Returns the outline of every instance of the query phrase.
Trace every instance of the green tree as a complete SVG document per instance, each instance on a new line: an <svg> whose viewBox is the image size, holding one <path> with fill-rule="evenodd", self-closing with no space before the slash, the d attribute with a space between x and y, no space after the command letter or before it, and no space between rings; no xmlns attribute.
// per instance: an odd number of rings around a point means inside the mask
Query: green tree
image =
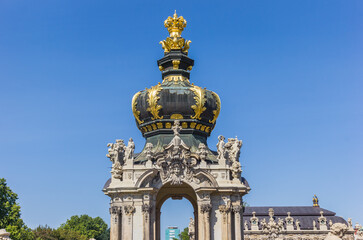
<svg viewBox="0 0 363 240"><path fill-rule="evenodd" d="M188 235L189 231L189 228L188 227L184 228L184 230L178 235L180 236L180 240L188 240L190 239L189 237L189 233Z"/></svg>
<svg viewBox="0 0 363 240"><path fill-rule="evenodd" d="M73 230L65 229L61 228L57 229L53 229L47 226L40 226L33 230L33 232L36 240L87 240L88 238L80 233Z"/></svg>
<svg viewBox="0 0 363 240"><path fill-rule="evenodd" d="M87 215L75 215L66 221L66 223L62 224L59 230L71 230L76 232L83 236L87 236L87 239L92 238L99 240L107 229L107 224L99 217L93 218Z"/></svg>
<svg viewBox="0 0 363 240"><path fill-rule="evenodd" d="M55 230L46 225L47 226L39 226L35 229L33 231L36 240L57 240Z"/></svg>
<svg viewBox="0 0 363 240"><path fill-rule="evenodd" d="M28 228L20 217L21 216L20 211L20 207L16 202L18 198L17 194L15 193L8 187L4 178L0 178L0 229L4 228L10 233L11 233L10 237L14 240L34 240L34 235L30 228Z"/></svg>

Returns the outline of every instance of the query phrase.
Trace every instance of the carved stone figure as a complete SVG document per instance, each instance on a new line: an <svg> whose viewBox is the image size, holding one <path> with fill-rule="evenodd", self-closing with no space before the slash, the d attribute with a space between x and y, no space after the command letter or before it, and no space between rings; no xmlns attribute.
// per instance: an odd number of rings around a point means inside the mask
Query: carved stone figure
<svg viewBox="0 0 363 240"><path fill-rule="evenodd" d="M147 143L145 147L146 153L146 157L147 161L152 161L153 155L152 148L153 150L153 144L151 143Z"/></svg>
<svg viewBox="0 0 363 240"><path fill-rule="evenodd" d="M195 223L193 218L190 218L190 220L188 228L188 235L190 240L194 240L195 238Z"/></svg>
<svg viewBox="0 0 363 240"><path fill-rule="evenodd" d="M237 139L237 137L235 138L229 138L227 142L224 147L225 147L227 154L228 152L228 157L229 161L233 163L234 162L239 161L240 149L242 146L242 141Z"/></svg>
<svg viewBox="0 0 363 240"><path fill-rule="evenodd" d="M245 220L244 225L244 230L246 231L250 230L248 228L248 224L247 220Z"/></svg>
<svg viewBox="0 0 363 240"><path fill-rule="evenodd" d="M331 228L329 233L325 239L326 240L339 240L343 239L344 234L349 230L348 226L344 224L340 223L334 223Z"/></svg>
<svg viewBox="0 0 363 240"><path fill-rule="evenodd" d="M200 143L198 149L197 153L199 156L201 161L205 161L207 157L208 152L207 149L206 145L204 143Z"/></svg>
<svg viewBox="0 0 363 240"><path fill-rule="evenodd" d="M180 121L179 120L175 120L174 123L173 128L172 126L173 133L174 131L174 136L179 136L180 134L180 130L181 132L182 128L180 125Z"/></svg>
<svg viewBox="0 0 363 240"><path fill-rule="evenodd" d="M360 226L360 228L356 229L356 237L355 235L356 238L354 239L359 240L363 240L363 230Z"/></svg>
<svg viewBox="0 0 363 240"><path fill-rule="evenodd" d="M348 218L348 226L350 230L353 230L353 226L352 219L350 218Z"/></svg>
<svg viewBox="0 0 363 240"><path fill-rule="evenodd" d="M235 161L235 163L234 161L231 167L231 170L233 179L240 179L241 174L242 170L241 169L241 164L239 162Z"/></svg>
<svg viewBox="0 0 363 240"><path fill-rule="evenodd" d="M120 164L123 164L125 152L126 147L123 140L117 138L116 143L109 143L108 142L107 147L109 147L107 157L111 159L110 160L114 165L116 162L120 162Z"/></svg>
<svg viewBox="0 0 363 240"><path fill-rule="evenodd" d="M296 230L300 230L300 221L297 219L295 223L296 225Z"/></svg>
<svg viewBox="0 0 363 240"><path fill-rule="evenodd" d="M278 221L278 223L276 223L273 217L274 215L274 211L271 207L269 210L269 214L270 218L268 224L264 218L261 222L262 231L266 234L267 234L267 238L268 240L272 240L277 239L279 235L283 229L283 221Z"/></svg>
<svg viewBox="0 0 363 240"><path fill-rule="evenodd" d="M107 147L109 147L107 157L111 159L110 160L112 163L112 168L111 173L114 179L122 179L122 174L123 170L122 165L124 164L125 152L126 147L123 140L117 138L116 143L109 143L108 142Z"/></svg>
<svg viewBox="0 0 363 240"><path fill-rule="evenodd" d="M130 138L128 144L126 148L125 155L125 159L127 160L131 160L133 159L134 149L135 151L135 146L134 142L132 138Z"/></svg>
<svg viewBox="0 0 363 240"><path fill-rule="evenodd" d="M179 135L181 128L178 120L176 120L173 127L174 137L168 145L164 147L163 156L157 156L156 165L159 170L162 181L171 180L171 185L180 185L183 179L190 181L193 181L194 171L194 167L197 163L197 160L193 157L191 157L191 153L189 148L182 140Z"/></svg>
<svg viewBox="0 0 363 240"><path fill-rule="evenodd" d="M0 240L11 240L10 237L10 233L9 233L4 229L0 229Z"/></svg>
<svg viewBox="0 0 363 240"><path fill-rule="evenodd" d="M217 146L217 150L218 156L217 158L220 160L224 159L225 150L224 146L225 148L225 141L224 143L225 137L221 135L218 138L219 141L218 142L216 146Z"/></svg>

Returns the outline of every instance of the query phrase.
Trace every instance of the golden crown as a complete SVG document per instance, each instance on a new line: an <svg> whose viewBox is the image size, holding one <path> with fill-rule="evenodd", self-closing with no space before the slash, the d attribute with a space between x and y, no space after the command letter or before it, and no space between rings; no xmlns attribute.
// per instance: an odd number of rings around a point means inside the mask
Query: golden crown
<svg viewBox="0 0 363 240"><path fill-rule="evenodd" d="M174 50L181 49L184 53L188 53L189 47L189 46L191 42L190 40L187 41L182 38L181 35L182 32L186 26L187 22L181 15L179 18L175 10L173 17L169 17L164 21L164 25L167 29L170 35L167 39L160 42L165 53L170 52L170 50Z"/></svg>
<svg viewBox="0 0 363 240"><path fill-rule="evenodd" d="M183 16L178 17L178 16L175 9L175 12L173 16L173 18L169 16L164 22L164 25L167 29L170 35L170 37L181 37L181 33L184 29L186 26L187 22L183 17Z"/></svg>

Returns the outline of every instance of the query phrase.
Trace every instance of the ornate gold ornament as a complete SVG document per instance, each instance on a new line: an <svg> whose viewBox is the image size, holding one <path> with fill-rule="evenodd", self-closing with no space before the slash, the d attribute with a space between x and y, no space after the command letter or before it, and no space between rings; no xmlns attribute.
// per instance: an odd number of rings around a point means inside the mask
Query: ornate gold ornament
<svg viewBox="0 0 363 240"><path fill-rule="evenodd" d="M170 117L170 119L183 119L183 116L180 114L172 114Z"/></svg>
<svg viewBox="0 0 363 240"><path fill-rule="evenodd" d="M136 101L139 96L142 93L140 92L139 92L135 94L132 99L132 111L135 118L137 120L138 124L141 124L145 122L143 121L142 121L139 119L140 115L140 111L139 111L136 109L137 103Z"/></svg>
<svg viewBox="0 0 363 240"><path fill-rule="evenodd" d="M159 68L160 71L164 71L164 67L160 65Z"/></svg>
<svg viewBox="0 0 363 240"><path fill-rule="evenodd" d="M189 71L191 71L193 67L194 66L190 66L186 69Z"/></svg>
<svg viewBox="0 0 363 240"><path fill-rule="evenodd" d="M151 87L151 89L147 89L148 97L147 101L149 105L150 106L146 109L152 114L153 117L150 119L154 120L159 119L163 119L163 116L160 117L159 115L159 111L162 107L162 106L157 104L157 102L160 98L158 95L159 93L162 89L160 82L158 85Z"/></svg>
<svg viewBox="0 0 363 240"><path fill-rule="evenodd" d="M186 40L180 36L185 27L187 22L181 15L179 18L175 11L173 18L169 16L164 22L164 26L167 28L170 35L170 37L167 37L166 40L161 41L160 43L165 53L170 52L170 50L177 50L181 49L183 52L187 53L191 42L190 40Z"/></svg>
<svg viewBox="0 0 363 240"><path fill-rule="evenodd" d="M221 104L219 96L214 92L212 92L212 94L216 100L216 104L217 106L216 110L213 110L213 113L214 115L212 120L209 120L210 123L214 124L216 121L219 115L221 107Z"/></svg>
<svg viewBox="0 0 363 240"><path fill-rule="evenodd" d="M173 69L179 69L180 61L181 60L174 60L172 61L173 67Z"/></svg>
<svg viewBox="0 0 363 240"><path fill-rule="evenodd" d="M205 89L203 89L200 87L193 85L192 86L190 89L195 93L194 100L196 101L195 105L193 105L190 107L194 110L195 114L196 115L190 117L193 119L196 119L201 120L201 115L206 109L206 107L204 107L205 101L206 103L205 93Z"/></svg>

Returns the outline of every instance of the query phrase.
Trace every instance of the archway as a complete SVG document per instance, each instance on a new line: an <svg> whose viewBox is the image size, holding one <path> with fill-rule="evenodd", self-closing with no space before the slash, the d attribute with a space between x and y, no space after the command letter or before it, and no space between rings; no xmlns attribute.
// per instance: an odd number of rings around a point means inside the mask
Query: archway
<svg viewBox="0 0 363 240"><path fill-rule="evenodd" d="M192 187L185 183L183 183L180 185L172 185L169 183L167 183L161 187L157 194L156 199L155 213L156 215L155 228L156 238L154 239L160 240L162 232L160 228L161 216L161 209L166 200L171 199L169 198L176 200L184 198L190 202L193 207L194 222L195 232L196 234L198 231L198 212L197 197ZM197 233L194 239L198 239Z"/></svg>

